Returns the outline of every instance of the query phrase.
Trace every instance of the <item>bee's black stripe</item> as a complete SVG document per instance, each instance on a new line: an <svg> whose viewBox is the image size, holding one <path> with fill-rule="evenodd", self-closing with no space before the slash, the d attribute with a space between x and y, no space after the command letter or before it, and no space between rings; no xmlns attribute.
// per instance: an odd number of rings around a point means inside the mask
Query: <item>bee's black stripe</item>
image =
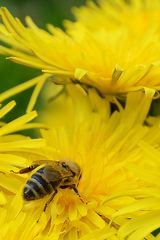
<svg viewBox="0 0 160 240"><path fill-rule="evenodd" d="M40 189L40 192L37 193L40 193L42 196L42 194L45 195L49 193L47 192L46 191L43 186L38 180L33 177L32 178L31 176L30 181L36 184L38 186L36 187Z"/></svg>
<svg viewBox="0 0 160 240"><path fill-rule="evenodd" d="M39 196L37 192L29 185L28 184L27 182L23 192L23 196L25 200L34 200L39 198Z"/></svg>
<svg viewBox="0 0 160 240"><path fill-rule="evenodd" d="M49 194L50 193L54 190L53 189L52 185L43 178L43 175L37 172L36 173L32 175L31 180L32 178L35 179L40 185L41 183L41 185L45 191L45 192Z"/></svg>
<svg viewBox="0 0 160 240"><path fill-rule="evenodd" d="M27 184L30 188L32 191L36 192L35 196L36 194L36 196L34 197L39 198L43 196L44 196L44 192L42 190L37 184L38 183L33 182L31 178L30 180L28 180Z"/></svg>

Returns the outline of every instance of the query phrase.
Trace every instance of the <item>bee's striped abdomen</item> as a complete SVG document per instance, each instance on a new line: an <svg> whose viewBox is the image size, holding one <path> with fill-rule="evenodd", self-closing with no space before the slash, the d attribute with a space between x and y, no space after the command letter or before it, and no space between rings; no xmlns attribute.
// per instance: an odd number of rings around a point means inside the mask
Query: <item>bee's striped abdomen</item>
<svg viewBox="0 0 160 240"><path fill-rule="evenodd" d="M24 189L23 194L24 199L30 201L30 200L34 200L42 198L47 195L51 193L58 184L59 182L56 181L57 173L59 178L59 172L58 174L54 169L50 168L43 167L33 174L27 182ZM47 179L46 176L46 172L53 178L51 179ZM54 184L52 182L53 180Z"/></svg>

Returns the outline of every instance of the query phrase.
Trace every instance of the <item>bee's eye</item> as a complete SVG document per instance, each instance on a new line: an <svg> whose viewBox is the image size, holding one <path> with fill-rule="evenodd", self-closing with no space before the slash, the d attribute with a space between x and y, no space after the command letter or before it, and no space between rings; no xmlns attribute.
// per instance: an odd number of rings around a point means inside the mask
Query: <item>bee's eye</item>
<svg viewBox="0 0 160 240"><path fill-rule="evenodd" d="M63 166L66 170L68 167L68 165L64 162L62 162L62 168Z"/></svg>

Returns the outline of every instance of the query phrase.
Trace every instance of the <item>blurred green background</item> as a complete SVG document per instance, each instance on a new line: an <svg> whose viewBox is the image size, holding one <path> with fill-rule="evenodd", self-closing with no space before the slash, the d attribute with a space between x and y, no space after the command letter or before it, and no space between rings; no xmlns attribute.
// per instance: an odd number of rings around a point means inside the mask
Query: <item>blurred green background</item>
<svg viewBox="0 0 160 240"><path fill-rule="evenodd" d="M39 27L45 28L47 23L51 23L59 27L63 27L63 19L68 19L75 20L71 12L72 7L76 6L80 6L85 4L86 0L40 0L36 1L32 0L5 0L1 2L1 6L4 6L8 8L14 16L20 18L22 22L24 22L25 16L29 15ZM4 57L0 55L0 70L1 86L0 93L18 84L37 76L41 73L39 70L31 69L14 63L8 60ZM5 117L4 121L8 122L18 116L24 114L32 89L26 91L22 94L16 95L18 96L12 97L17 101L17 106ZM36 109L40 107L40 98L37 104ZM10 98L7 102L11 100Z"/></svg>

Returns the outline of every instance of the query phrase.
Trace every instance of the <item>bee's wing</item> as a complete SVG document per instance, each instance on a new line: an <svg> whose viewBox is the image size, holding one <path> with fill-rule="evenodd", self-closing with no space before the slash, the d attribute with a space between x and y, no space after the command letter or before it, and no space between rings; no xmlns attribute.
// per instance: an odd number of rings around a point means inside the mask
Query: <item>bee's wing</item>
<svg viewBox="0 0 160 240"><path fill-rule="evenodd" d="M61 173L52 167L52 165L48 165L44 167L43 171L44 175L47 180L47 181L52 182L58 182L60 183L63 177L62 177Z"/></svg>
<svg viewBox="0 0 160 240"><path fill-rule="evenodd" d="M35 160L37 161L33 161L33 166L35 164L36 166L36 164L40 166L41 165L50 165L54 168L56 168L57 164L58 166L58 161L52 160Z"/></svg>

